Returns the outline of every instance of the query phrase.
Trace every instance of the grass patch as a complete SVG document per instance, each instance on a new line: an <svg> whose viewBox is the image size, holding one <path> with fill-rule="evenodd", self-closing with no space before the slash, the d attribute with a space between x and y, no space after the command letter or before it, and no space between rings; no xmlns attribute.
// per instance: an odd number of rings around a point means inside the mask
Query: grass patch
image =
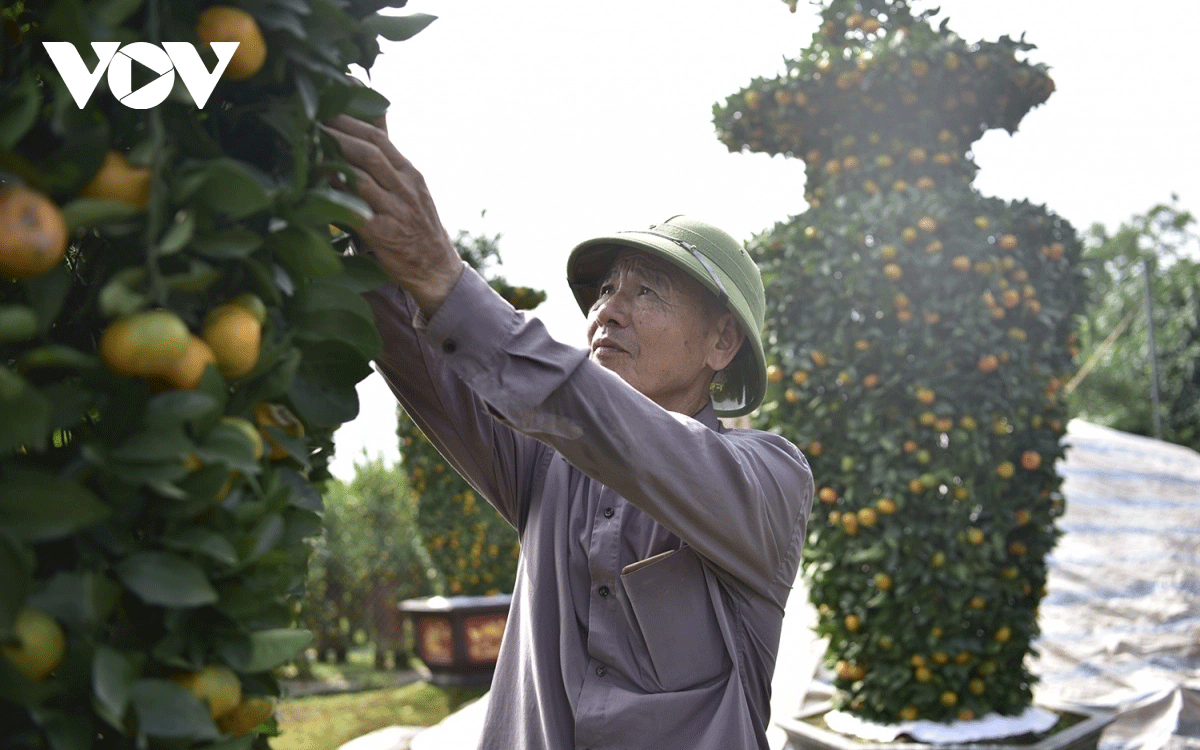
<svg viewBox="0 0 1200 750"><path fill-rule="evenodd" d="M374 668L374 648L368 645L360 645L347 650L347 660L343 663L310 661L303 673L294 665L283 668L280 676L286 680L300 680L310 683L321 683L329 689L320 692L356 691L397 687L404 674L418 668L419 663L414 657L398 669L378 670ZM409 674L408 682L414 677Z"/></svg>
<svg viewBox="0 0 1200 750"><path fill-rule="evenodd" d="M465 703L482 695L487 687L438 687L425 682L416 682L403 687L333 695L312 696L285 700L280 703L277 714L281 734L270 741L273 750L334 750L343 743L372 731L395 725L430 726L441 720Z"/></svg>

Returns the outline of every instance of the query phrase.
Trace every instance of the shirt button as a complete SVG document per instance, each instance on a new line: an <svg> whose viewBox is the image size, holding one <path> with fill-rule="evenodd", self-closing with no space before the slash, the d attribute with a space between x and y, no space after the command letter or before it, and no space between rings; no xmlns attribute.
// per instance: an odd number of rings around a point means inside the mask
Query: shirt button
<svg viewBox="0 0 1200 750"><path fill-rule="evenodd" d="M596 675L600 677L604 677L608 671L604 665L598 665L595 670Z"/></svg>
<svg viewBox="0 0 1200 750"><path fill-rule="evenodd" d="M612 507L607 507L603 512L604 518L612 518L615 512Z"/></svg>
<svg viewBox="0 0 1200 750"><path fill-rule="evenodd" d="M609 587L603 585L599 587L598 592L601 597L606 597L609 595L610 591Z"/></svg>
<svg viewBox="0 0 1200 750"><path fill-rule="evenodd" d="M444 353L449 354L453 354L457 348L457 343L453 338L448 338L442 342L441 348Z"/></svg>

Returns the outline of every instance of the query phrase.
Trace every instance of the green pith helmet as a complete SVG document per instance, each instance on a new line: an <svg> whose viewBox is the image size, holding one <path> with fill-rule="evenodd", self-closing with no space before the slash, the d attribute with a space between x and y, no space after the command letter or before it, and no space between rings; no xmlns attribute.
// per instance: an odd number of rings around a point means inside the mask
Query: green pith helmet
<svg viewBox="0 0 1200 750"><path fill-rule="evenodd" d="M715 411L722 416L737 416L750 412L762 402L766 386L766 368L761 338L765 309L764 288L759 270L742 245L726 232L708 223L683 216L675 216L646 230L624 231L587 240L574 248L567 261L567 278L580 308L586 315L599 295L599 287L619 251L629 248L642 251L672 263L686 271L716 296L735 315L746 335L745 342L725 370L724 382L712 395Z"/></svg>

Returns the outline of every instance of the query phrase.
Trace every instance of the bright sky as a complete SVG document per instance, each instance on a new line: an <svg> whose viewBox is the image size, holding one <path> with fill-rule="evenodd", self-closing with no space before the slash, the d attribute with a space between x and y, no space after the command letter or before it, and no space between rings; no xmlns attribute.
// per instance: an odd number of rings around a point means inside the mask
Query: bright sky
<svg viewBox="0 0 1200 750"><path fill-rule="evenodd" d="M648 226L680 212L702 217L743 239L805 210L803 161L754 154L732 154L715 139L711 107L759 76L774 77L807 46L818 24L815 9L802 0L795 15L779 0L649 0L609 3L411 0L404 10L440 16L426 31L404 43L387 43L372 72L373 85L392 101L388 122L394 143L425 175L447 230L502 235L503 273L510 282L544 289L550 296L537 312L557 338L583 346L583 320L563 279L566 254L578 241L613 230ZM1200 48L1190 36L1200 25L1200 4L1192 0L943 0L939 3L914 0L915 9L940 7L949 27L969 42L1024 35L1038 47L1027 59L1048 64L1058 87L1047 103L1029 113L1014 136L992 130L976 144L977 188L986 195L1043 203L1083 231L1097 221L1111 228L1177 193L1183 208L1200 214ZM359 384L360 416L337 431L333 474L348 481L365 454L397 460L393 397L378 375Z"/></svg>

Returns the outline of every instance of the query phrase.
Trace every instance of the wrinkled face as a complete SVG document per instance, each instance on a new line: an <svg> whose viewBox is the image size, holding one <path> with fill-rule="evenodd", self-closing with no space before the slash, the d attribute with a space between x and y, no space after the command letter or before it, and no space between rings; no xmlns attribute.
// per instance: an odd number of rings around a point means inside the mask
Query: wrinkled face
<svg viewBox="0 0 1200 750"><path fill-rule="evenodd" d="M592 360L618 374L621 378L665 409L691 415L706 403L713 373L728 364L741 342L740 330L732 314L724 310L710 293L681 269L644 253L624 251L617 258L600 288L599 297L588 314L588 337Z"/></svg>

